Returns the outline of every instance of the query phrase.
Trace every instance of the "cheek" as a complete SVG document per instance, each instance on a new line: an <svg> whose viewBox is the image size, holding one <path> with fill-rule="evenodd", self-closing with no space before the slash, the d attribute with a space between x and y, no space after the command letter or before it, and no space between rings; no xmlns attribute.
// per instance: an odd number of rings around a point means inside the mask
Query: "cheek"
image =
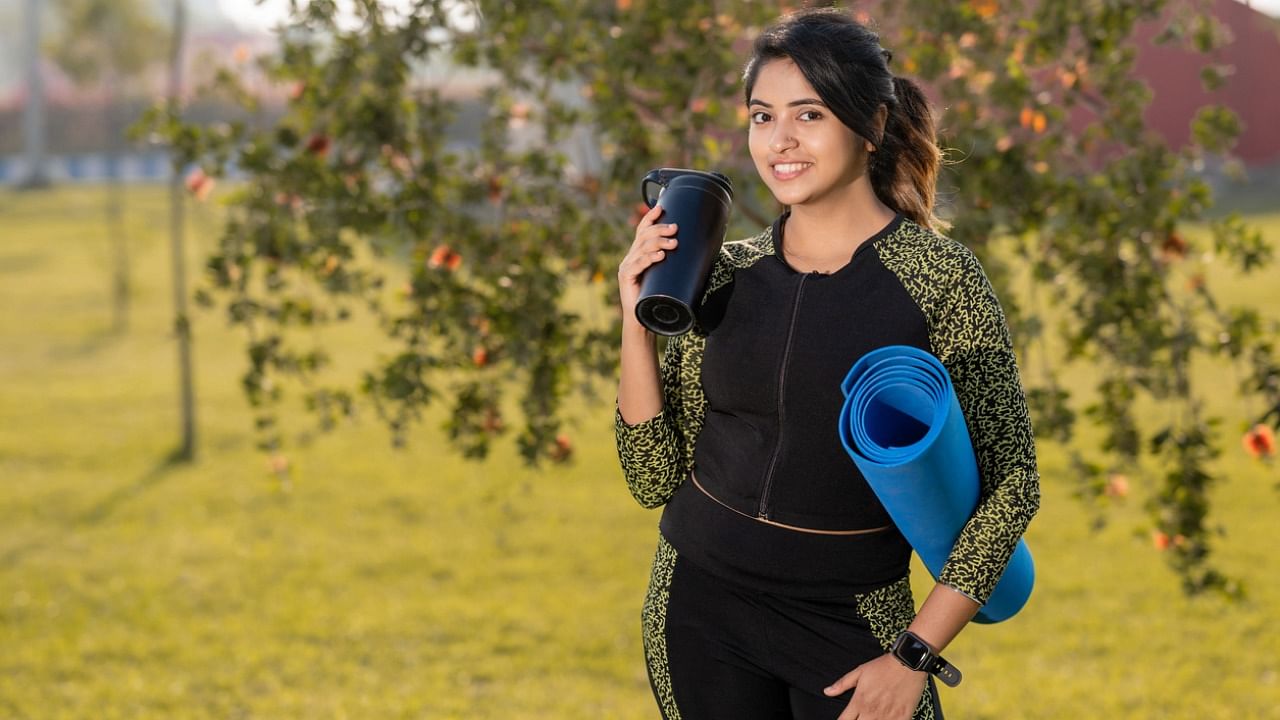
<svg viewBox="0 0 1280 720"><path fill-rule="evenodd" d="M748 149L753 161L758 167L762 167L766 165L769 152L767 137L763 133L757 132L751 132L748 137Z"/></svg>

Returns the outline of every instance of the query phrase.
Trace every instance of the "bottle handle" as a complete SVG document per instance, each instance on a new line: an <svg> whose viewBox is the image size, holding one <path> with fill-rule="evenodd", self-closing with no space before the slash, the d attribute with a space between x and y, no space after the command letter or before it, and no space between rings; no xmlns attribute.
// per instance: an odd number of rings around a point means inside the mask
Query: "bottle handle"
<svg viewBox="0 0 1280 720"><path fill-rule="evenodd" d="M645 175L641 182L641 193L642 201L651 209L655 206L662 191L670 179L664 169L654 169Z"/></svg>
<svg viewBox="0 0 1280 720"><path fill-rule="evenodd" d="M648 172L641 181L641 194L643 202L651 209L655 206L662 192L674 178L684 175L698 175L712 179L723 188L728 198L732 198L733 191L730 179L722 173L701 171L678 168L669 168L665 167L655 169Z"/></svg>

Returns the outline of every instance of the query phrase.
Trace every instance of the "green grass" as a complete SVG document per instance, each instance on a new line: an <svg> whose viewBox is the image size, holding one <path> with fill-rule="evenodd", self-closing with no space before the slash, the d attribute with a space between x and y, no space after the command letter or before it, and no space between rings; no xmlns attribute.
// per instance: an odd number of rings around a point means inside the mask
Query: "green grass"
<svg viewBox="0 0 1280 720"><path fill-rule="evenodd" d="M108 256L96 190L0 196L0 711L0 718L657 718L641 658L638 618L659 516L635 506L623 486L612 443L610 407L581 407L574 465L535 473L522 467L509 446L484 465L468 464L447 452L435 418L399 452L372 418L290 452L294 484L283 491L253 447L249 412L238 390L242 341L216 314L200 313L195 324L201 454L191 465L166 462L178 438L175 350L169 331L170 298L164 196L157 190L132 190L128 215L136 263L131 330L122 337L110 334ZM1061 449L1043 446L1044 505L1028 536L1040 570L1036 593L1025 611L1006 624L968 628L948 654L967 676L961 688L942 692L949 718L1280 718L1280 667L1273 627L1280 601L1280 557L1273 548L1280 503L1276 473L1238 452L1238 428L1228 422L1222 470L1230 477L1216 491L1214 520L1228 529L1216 548L1220 565L1249 584L1250 600L1240 604L1183 597L1143 529L1140 486L1099 533L1089 530L1091 511L1075 502ZM1280 306L1275 269L1228 289L1236 298ZM214 235L207 212L193 216L193 269ZM340 336L352 355L373 344L374 330L356 327ZM1280 215L1256 216L1276 238ZM1239 401L1216 400L1238 421ZM916 571L918 598L926 579Z"/></svg>

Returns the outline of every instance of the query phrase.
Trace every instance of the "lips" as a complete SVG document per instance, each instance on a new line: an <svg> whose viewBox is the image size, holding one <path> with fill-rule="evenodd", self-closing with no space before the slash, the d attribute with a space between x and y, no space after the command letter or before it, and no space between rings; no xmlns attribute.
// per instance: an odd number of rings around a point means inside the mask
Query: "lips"
<svg viewBox="0 0 1280 720"><path fill-rule="evenodd" d="M814 164L807 162L789 162L787 163L779 163L772 165L772 169L774 177L780 180L788 180L798 176Z"/></svg>

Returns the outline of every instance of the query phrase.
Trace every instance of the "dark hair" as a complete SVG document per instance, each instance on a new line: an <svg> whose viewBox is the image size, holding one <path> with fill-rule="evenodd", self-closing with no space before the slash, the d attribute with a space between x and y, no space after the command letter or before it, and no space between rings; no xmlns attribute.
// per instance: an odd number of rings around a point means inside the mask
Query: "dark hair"
<svg viewBox="0 0 1280 720"><path fill-rule="evenodd" d="M887 66L893 54L881 47L878 35L838 8L806 9L784 17L759 35L744 71L744 89L748 102L761 67L772 60L792 59L819 96L841 122L877 148L869 157L869 174L874 191L881 201L922 226L937 229L948 225L933 214L937 175L942 161L932 115L921 89L912 80L894 76ZM888 112L883 134L879 133L876 117L882 104Z"/></svg>

